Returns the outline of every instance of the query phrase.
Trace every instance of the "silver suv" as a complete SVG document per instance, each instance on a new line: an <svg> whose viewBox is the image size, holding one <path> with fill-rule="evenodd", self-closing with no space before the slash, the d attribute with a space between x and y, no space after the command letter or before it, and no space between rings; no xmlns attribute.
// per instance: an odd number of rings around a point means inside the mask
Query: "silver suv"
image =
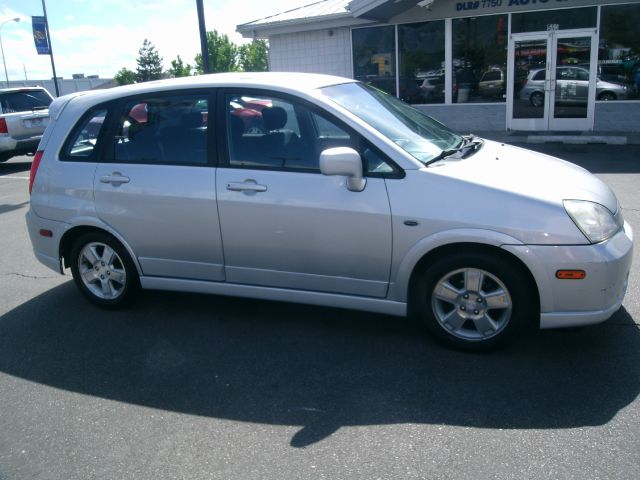
<svg viewBox="0 0 640 480"><path fill-rule="evenodd" d="M471 136L463 137L389 95L350 79L310 74L242 73L169 80L61 97L50 106L51 121L34 160L30 179L31 205L26 219L37 259L61 273L69 267L80 291L95 304L110 308L124 306L142 289L179 290L324 305L400 315L415 311L433 335L450 345L470 349L491 348L509 339L530 321L545 328L590 324L606 320L621 306L632 258L632 231L623 219L616 196L603 182L579 167L544 155ZM259 120L261 130L251 128Z"/></svg>
<svg viewBox="0 0 640 480"><path fill-rule="evenodd" d="M49 119L48 108L53 98L44 88L36 87L25 87L23 88L0 89L0 161L5 161L13 156L28 153L34 153L46 127Z"/></svg>
<svg viewBox="0 0 640 480"><path fill-rule="evenodd" d="M556 69L556 92L555 102L565 104L587 104L589 87L589 70L578 66L563 66ZM528 100L534 108L544 106L546 69L532 69L527 76L527 80L519 95L521 100ZM596 99L601 101L624 100L628 98L628 90L625 85L604 81L598 77L596 83Z"/></svg>

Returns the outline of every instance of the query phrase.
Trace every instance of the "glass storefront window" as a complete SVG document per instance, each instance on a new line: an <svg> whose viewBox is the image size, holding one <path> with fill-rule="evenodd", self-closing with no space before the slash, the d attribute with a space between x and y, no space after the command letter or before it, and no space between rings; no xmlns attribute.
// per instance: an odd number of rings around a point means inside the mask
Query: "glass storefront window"
<svg viewBox="0 0 640 480"><path fill-rule="evenodd" d="M539 11L538 12L516 13L512 15L511 33L534 32L540 31L573 29L588 28L595 28L597 23L597 7L589 7L587 8L577 8Z"/></svg>
<svg viewBox="0 0 640 480"><path fill-rule="evenodd" d="M601 22L598 67L597 98L601 100L611 100L640 99L640 28L640 4L627 4L629 5L603 6L601 12Z"/></svg>
<svg viewBox="0 0 640 480"><path fill-rule="evenodd" d="M444 68L445 56L445 26L444 21L436 21L420 23L399 25L398 29L400 78L399 82L400 98L409 103L444 103L445 97L445 72Z"/></svg>
<svg viewBox="0 0 640 480"><path fill-rule="evenodd" d="M508 15L499 15L453 19L453 79L452 91L454 103L483 102L505 102L507 72L506 68L507 60L507 41Z"/></svg>
<svg viewBox="0 0 640 480"><path fill-rule="evenodd" d="M395 30L394 26L358 28L352 30L354 74L355 79L371 85L395 96L396 92L395 51Z"/></svg>

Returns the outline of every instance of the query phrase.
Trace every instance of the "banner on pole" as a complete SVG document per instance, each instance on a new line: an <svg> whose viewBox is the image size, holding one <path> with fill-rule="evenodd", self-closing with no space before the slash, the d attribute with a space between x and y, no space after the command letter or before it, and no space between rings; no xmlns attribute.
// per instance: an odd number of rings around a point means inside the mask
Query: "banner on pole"
<svg viewBox="0 0 640 480"><path fill-rule="evenodd" d="M33 36L36 49L39 55L51 55L51 50L48 37L46 31L46 18L43 16L32 16Z"/></svg>

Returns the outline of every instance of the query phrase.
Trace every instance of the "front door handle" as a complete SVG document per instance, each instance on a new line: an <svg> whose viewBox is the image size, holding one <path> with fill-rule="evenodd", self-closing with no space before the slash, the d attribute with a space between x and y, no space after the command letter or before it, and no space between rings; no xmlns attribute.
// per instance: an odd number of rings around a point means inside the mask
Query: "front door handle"
<svg viewBox="0 0 640 480"><path fill-rule="evenodd" d="M244 182L231 182L227 184L227 190L234 191L262 192L267 191L267 186L259 184L252 180L248 180Z"/></svg>
<svg viewBox="0 0 640 480"><path fill-rule="evenodd" d="M102 183L109 183L117 186L124 183L129 183L130 180L129 177L124 176L119 172L114 172L110 175L101 176L100 181Z"/></svg>

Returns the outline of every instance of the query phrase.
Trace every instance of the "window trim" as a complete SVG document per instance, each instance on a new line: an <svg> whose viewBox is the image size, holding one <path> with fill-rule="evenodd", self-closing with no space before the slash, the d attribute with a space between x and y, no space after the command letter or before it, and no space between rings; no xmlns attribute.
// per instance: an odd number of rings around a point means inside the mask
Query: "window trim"
<svg viewBox="0 0 640 480"><path fill-rule="evenodd" d="M217 139L219 167L224 168L243 170L258 170L315 174L322 174L319 169L314 169L283 167L231 165L229 155L227 115L226 108L226 97L230 95L267 96L291 102L294 107L301 106L333 123L351 135L355 135L360 140L366 142L368 148L373 150L379 155L393 168L395 172L383 173L366 172L365 167L365 160L360 152L364 177L397 179L406 177L403 169L387 155L378 148L369 140L336 116L319 106L303 98L280 91L256 88L227 87L218 89L217 108Z"/></svg>
<svg viewBox="0 0 640 480"><path fill-rule="evenodd" d="M212 88L200 89L182 89L153 91L119 98L111 104L111 115L107 131L104 135L107 137L98 162L122 165L142 165L175 166L209 168L217 166L217 150L215 144L215 132L216 89ZM109 139L114 139L118 126L115 121L122 116L128 103L152 97L156 98L182 96L199 95L208 102L208 112L206 144L207 148L205 163L163 162L141 162L121 161L115 160L114 149L114 142L109 142Z"/></svg>

